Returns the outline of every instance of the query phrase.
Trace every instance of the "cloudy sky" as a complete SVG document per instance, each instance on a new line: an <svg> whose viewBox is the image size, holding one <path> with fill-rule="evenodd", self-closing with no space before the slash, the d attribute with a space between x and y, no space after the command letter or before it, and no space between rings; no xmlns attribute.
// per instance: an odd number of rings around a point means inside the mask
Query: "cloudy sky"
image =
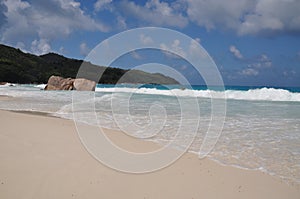
<svg viewBox="0 0 300 199"><path fill-rule="evenodd" d="M198 41L214 59L221 73L225 83L229 85L255 85L278 86L300 86L300 0L294 0L175 0L171 1L157 0L87 0L0 0L0 37L1 43L19 48L24 51L40 55L50 52L55 52L68 57L83 59L96 45L105 39L119 32L133 28L149 26L165 27L179 31ZM132 59L142 59L141 54L132 53ZM198 83L191 75L192 83ZM183 65L181 70L190 70Z"/></svg>

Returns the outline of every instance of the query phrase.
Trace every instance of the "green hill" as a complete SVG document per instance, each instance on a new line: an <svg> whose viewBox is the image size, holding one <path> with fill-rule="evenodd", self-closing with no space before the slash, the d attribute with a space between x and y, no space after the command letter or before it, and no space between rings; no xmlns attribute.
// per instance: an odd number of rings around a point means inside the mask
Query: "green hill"
<svg viewBox="0 0 300 199"><path fill-rule="evenodd" d="M54 53L51 53L39 56L27 53L25 53L18 49L0 44L0 82L29 83L46 83L51 75L58 75L58 76L75 78L81 65L84 64L86 68L88 68L87 73L80 75L82 77L93 80L97 79L98 74L104 71L99 83L109 84L124 83L138 83L171 84L178 84L178 82L172 78L163 75L158 73L152 74L137 70L125 70L118 68L105 67L94 65L89 62L85 62L82 60L71 59Z"/></svg>

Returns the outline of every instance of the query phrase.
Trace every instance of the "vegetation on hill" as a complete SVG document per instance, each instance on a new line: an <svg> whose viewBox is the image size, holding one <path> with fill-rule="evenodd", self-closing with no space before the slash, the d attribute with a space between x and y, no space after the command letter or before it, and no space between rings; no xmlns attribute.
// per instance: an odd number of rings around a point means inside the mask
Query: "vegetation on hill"
<svg viewBox="0 0 300 199"><path fill-rule="evenodd" d="M166 84L179 84L176 80L158 73L152 74L137 70L125 70L118 68L114 68L94 65L88 62L81 60L72 59L53 53L37 56L29 53L25 53L18 49L0 44L0 82L29 83L46 83L51 75L58 75L58 76L75 78L81 65L84 64L88 72L81 74L81 77L93 80L98 79L99 74L103 73L99 82L100 83L108 84L125 83L143 83Z"/></svg>

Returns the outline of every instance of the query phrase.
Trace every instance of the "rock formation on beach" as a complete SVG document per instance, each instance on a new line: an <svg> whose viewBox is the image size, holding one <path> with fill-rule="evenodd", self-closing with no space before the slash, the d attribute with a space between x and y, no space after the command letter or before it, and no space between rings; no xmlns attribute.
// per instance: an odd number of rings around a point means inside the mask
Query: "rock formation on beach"
<svg viewBox="0 0 300 199"><path fill-rule="evenodd" d="M74 90L85 91L90 91L88 90L94 91L96 86L96 82L94 81L89 80L82 78L75 78L73 84Z"/></svg>
<svg viewBox="0 0 300 199"><path fill-rule="evenodd" d="M45 88L45 90L69 90L88 91L95 91L96 83L96 82L87 79L81 78L75 79L69 78L65 78L58 76L51 76L48 81L47 85Z"/></svg>

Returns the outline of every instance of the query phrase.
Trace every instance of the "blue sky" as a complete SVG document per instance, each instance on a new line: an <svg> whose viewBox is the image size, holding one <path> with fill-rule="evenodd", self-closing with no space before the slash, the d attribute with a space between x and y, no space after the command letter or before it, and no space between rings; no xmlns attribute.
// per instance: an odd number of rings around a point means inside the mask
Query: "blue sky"
<svg viewBox="0 0 300 199"><path fill-rule="evenodd" d="M230 85L294 86L300 86L300 0L294 0L213 0L176 0L172 1L154 0L135 1L131 0L92 0L88 1L70 0L0 0L0 43L20 48L24 51L40 55L50 52L56 52L68 57L83 59L89 51L102 41L115 34L133 28L151 26L164 27L179 31L198 41L213 58L222 75L225 84ZM200 80L193 76L193 70L187 67L185 73L193 84L201 84ZM143 56L135 54L131 59L139 59ZM130 65L131 61L127 59L123 66Z"/></svg>

